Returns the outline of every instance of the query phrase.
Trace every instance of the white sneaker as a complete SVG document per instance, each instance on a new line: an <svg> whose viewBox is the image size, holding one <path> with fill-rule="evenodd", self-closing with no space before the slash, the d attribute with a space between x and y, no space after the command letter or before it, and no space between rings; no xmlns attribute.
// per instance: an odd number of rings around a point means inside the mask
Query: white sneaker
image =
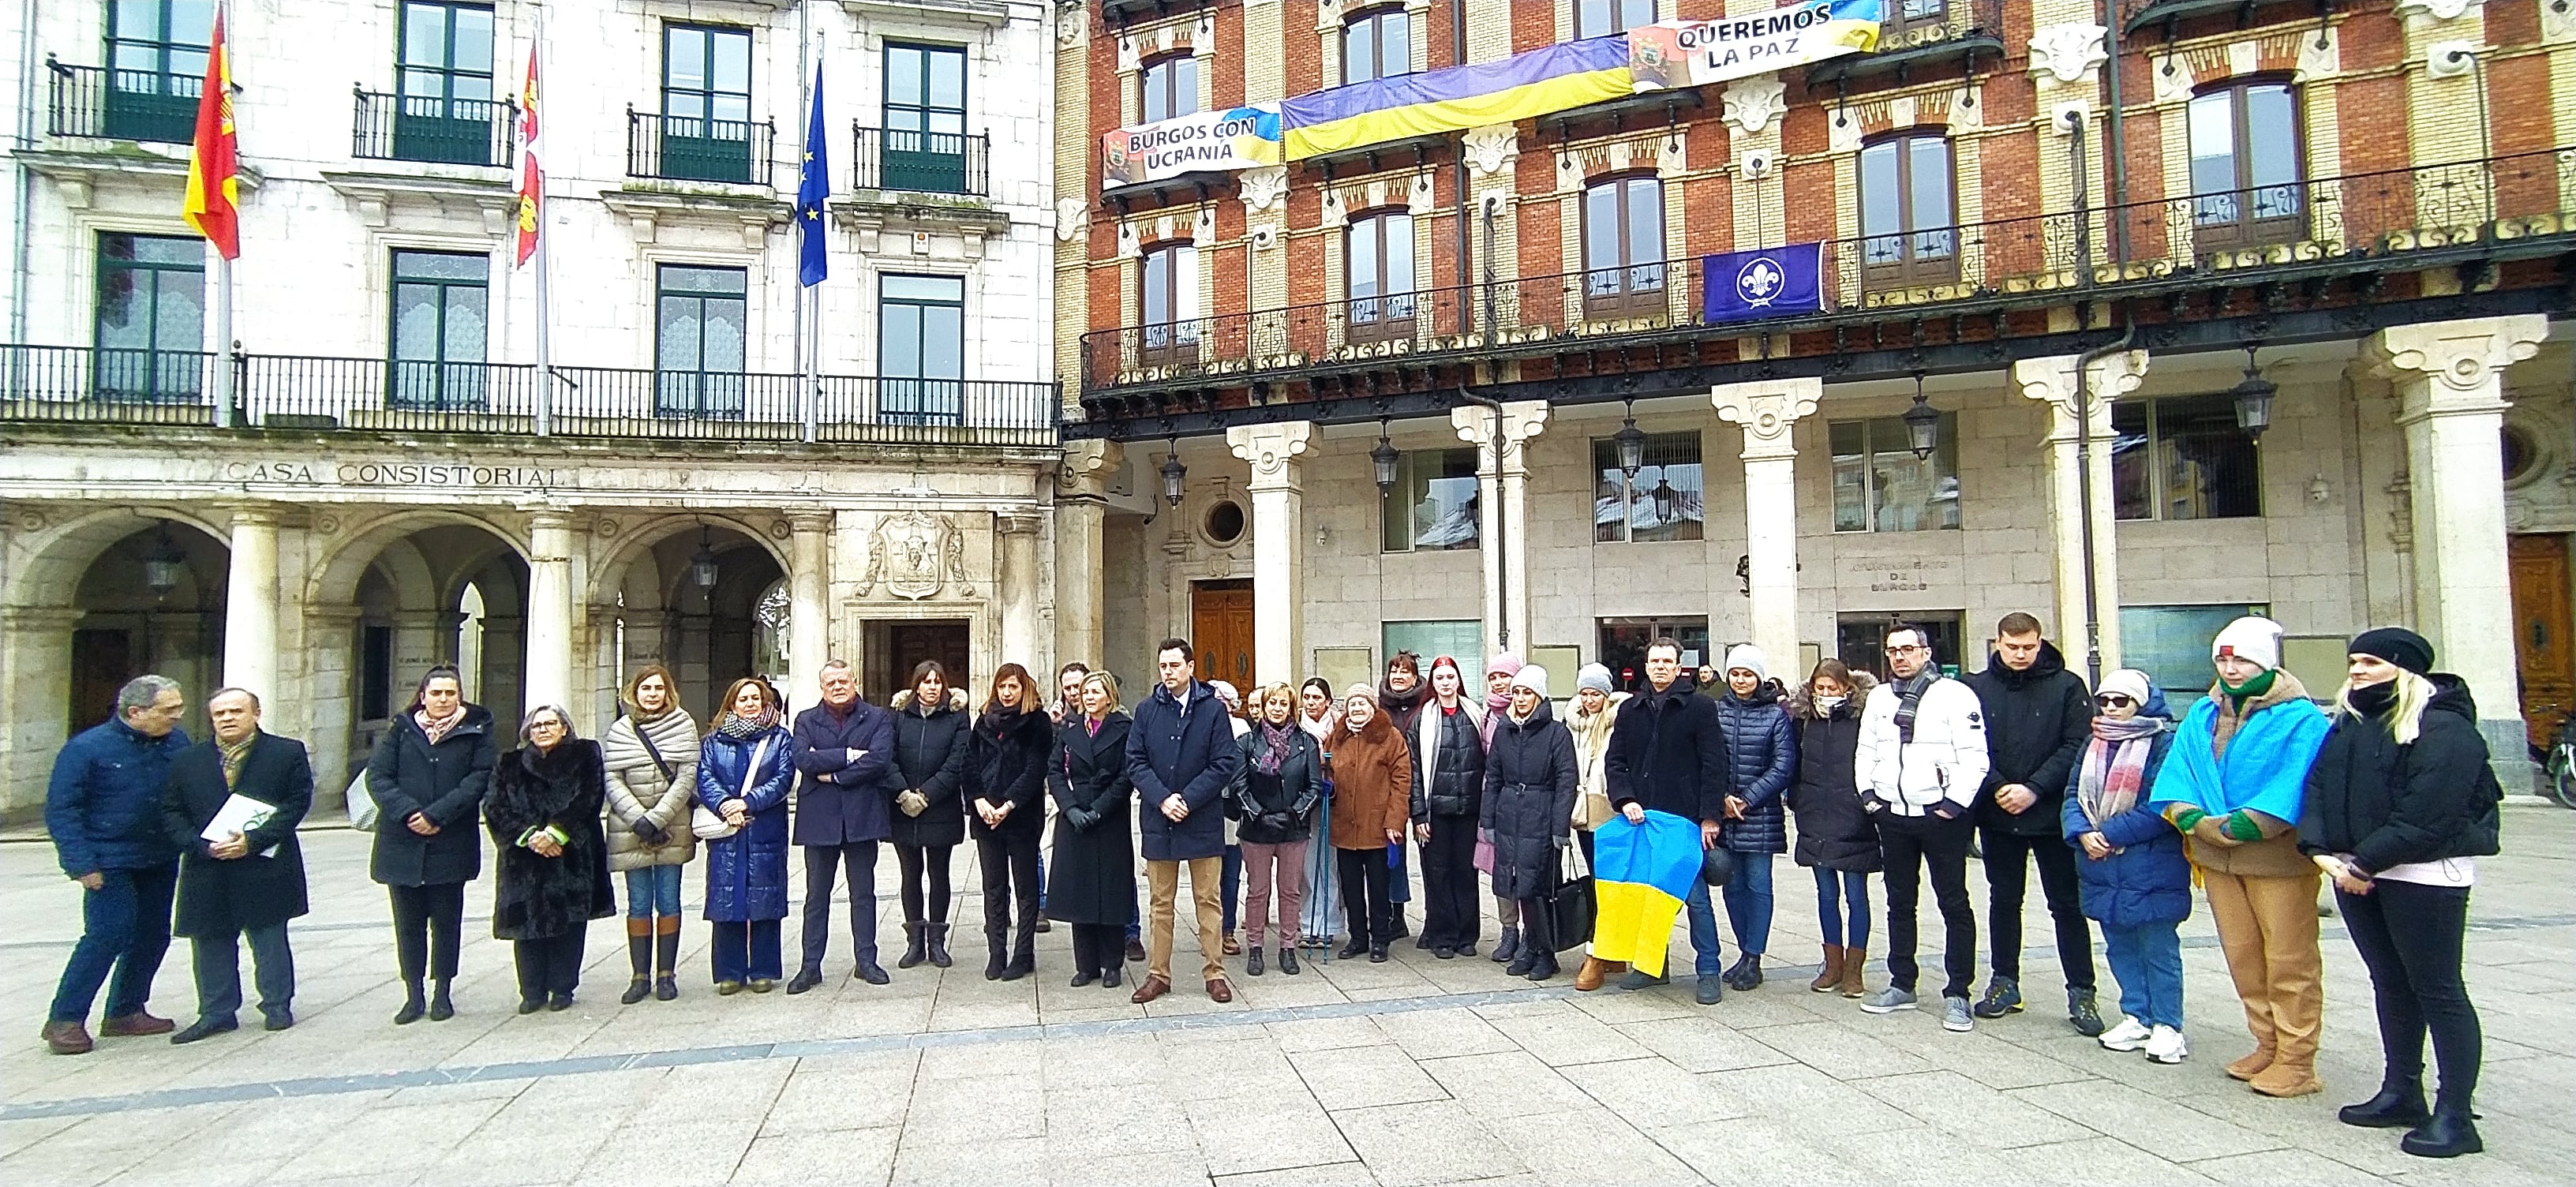
<svg viewBox="0 0 2576 1187"><path fill-rule="evenodd" d="M2169 1065L2182 1063L2188 1056L2186 1040L2181 1032L2169 1026L2157 1025L2152 1029L2151 1036L2145 1046L2146 1057L2152 1062Z"/></svg>
<svg viewBox="0 0 2576 1187"><path fill-rule="evenodd" d="M2146 1046L2152 1033L2149 1027L2132 1016L2123 1015L2117 1024L2097 1038L2104 1049L2120 1052L2131 1052L2139 1050Z"/></svg>

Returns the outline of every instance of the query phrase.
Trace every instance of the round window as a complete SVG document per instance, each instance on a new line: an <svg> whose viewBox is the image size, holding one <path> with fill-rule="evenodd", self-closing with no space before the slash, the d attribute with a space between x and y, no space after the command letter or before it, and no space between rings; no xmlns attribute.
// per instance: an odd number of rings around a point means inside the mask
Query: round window
<svg viewBox="0 0 2576 1187"><path fill-rule="evenodd" d="M2504 480L2509 483L2517 482L2529 476L2540 461L2540 451L2528 432L2519 426L2508 424L2501 429L2502 468Z"/></svg>
<svg viewBox="0 0 2576 1187"><path fill-rule="evenodd" d="M1240 540L1246 528L1246 518L1243 508L1236 502L1229 499L1216 502L1206 512L1202 522L1203 532L1209 541L1221 547L1230 546Z"/></svg>

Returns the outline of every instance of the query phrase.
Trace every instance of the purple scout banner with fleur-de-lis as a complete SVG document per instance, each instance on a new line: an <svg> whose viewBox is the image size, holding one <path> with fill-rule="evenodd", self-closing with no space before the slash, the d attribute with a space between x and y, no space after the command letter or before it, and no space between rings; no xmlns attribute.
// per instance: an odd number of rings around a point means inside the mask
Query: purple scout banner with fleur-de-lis
<svg viewBox="0 0 2576 1187"><path fill-rule="evenodd" d="M1822 243L1812 242L1781 247L1709 255L1703 260L1703 322L1709 324L1745 321L1818 312L1824 307L1821 274Z"/></svg>

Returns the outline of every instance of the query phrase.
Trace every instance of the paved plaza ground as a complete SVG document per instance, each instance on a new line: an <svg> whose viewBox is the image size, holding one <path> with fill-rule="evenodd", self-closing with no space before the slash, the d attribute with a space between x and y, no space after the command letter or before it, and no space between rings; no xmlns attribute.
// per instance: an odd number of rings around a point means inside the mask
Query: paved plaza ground
<svg viewBox="0 0 2576 1187"><path fill-rule="evenodd" d="M78 920L78 894L37 841L0 844L8 924L0 949L0 1181L18 1187L100 1184L604 1184L1298 1184L2237 1183L2271 1186L2567 1182L2576 1139L2576 813L2521 799L2505 810L2506 855L2483 863L2473 908L2469 979L2488 1033L2481 1123L2491 1154L2441 1164L2400 1155L2394 1134L2338 1126L2333 1107L2370 1094L2380 1065L2365 978L2339 925L2327 920L2328 1006L2320 1098L2267 1101L2224 1077L2219 1066L2249 1047L2205 910L2186 925L2190 1062L2172 1068L2102 1051L2059 1017L2055 958L2035 945L2024 959L2032 1010L1952 1036L1929 1010L1876 1018L1803 986L1816 958L1812 883L1783 859L1773 980L1707 1009L1686 988L1575 994L1567 977L1536 987L1481 959L1440 962L1404 942L1391 963L1310 963L1302 976L1236 977L1237 1001L1217 1007L1197 991L1186 951L1178 992L1144 1008L1119 991L1068 988L1068 930L1041 937L1038 977L987 983L974 927L963 927L957 967L900 971L881 989L850 980L846 936L836 936L828 984L806 995L716 997L705 974L705 925L691 915L681 1000L619 1007L627 956L616 921L593 927L587 983L573 1010L517 1017L508 945L488 939L489 882L471 888L458 1018L392 1027L399 995L382 892L365 878L366 836L330 828L307 833L316 912L295 926L300 1025L282 1034L249 1029L184 1048L159 1039L106 1039L87 1057L51 1057L35 1036ZM152 1008L186 1021L192 1002L184 940L163 969ZM2034 903L2025 941L2045 944L2044 915ZM969 849L960 850L960 887L976 886ZM879 901L894 920L890 856ZM980 896L965 894L959 918L980 919Z"/></svg>

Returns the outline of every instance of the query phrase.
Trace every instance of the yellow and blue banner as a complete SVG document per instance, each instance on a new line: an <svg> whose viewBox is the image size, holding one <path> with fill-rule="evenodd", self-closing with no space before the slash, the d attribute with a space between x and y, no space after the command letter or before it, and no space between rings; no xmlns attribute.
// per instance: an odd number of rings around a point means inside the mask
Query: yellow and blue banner
<svg viewBox="0 0 2576 1187"><path fill-rule="evenodd" d="M1501 60L1350 84L1286 100L1280 105L1286 157L1295 160L1413 137L1504 124L1632 94L1629 38L1616 34L1545 46Z"/></svg>
<svg viewBox="0 0 2576 1187"><path fill-rule="evenodd" d="M1253 104L1225 110L1200 112L1105 133L1102 144L1103 188L1161 180L1194 172L1227 172L1280 164L1281 115L1274 104Z"/></svg>
<svg viewBox="0 0 2576 1187"><path fill-rule="evenodd" d="M1675 920L1700 875L1703 863L1700 825L1677 815L1649 810L1642 824L1630 824L1624 815L1615 815L1596 831L1593 871L1597 910L1591 957L1628 964L1647 975L1662 975Z"/></svg>
<svg viewBox="0 0 2576 1187"><path fill-rule="evenodd" d="M1769 73L1849 54L1876 50L1885 6L1884 0L1795 0L1768 13L1706 20L1668 20L1627 30L1632 77L1637 90L1698 86Z"/></svg>

